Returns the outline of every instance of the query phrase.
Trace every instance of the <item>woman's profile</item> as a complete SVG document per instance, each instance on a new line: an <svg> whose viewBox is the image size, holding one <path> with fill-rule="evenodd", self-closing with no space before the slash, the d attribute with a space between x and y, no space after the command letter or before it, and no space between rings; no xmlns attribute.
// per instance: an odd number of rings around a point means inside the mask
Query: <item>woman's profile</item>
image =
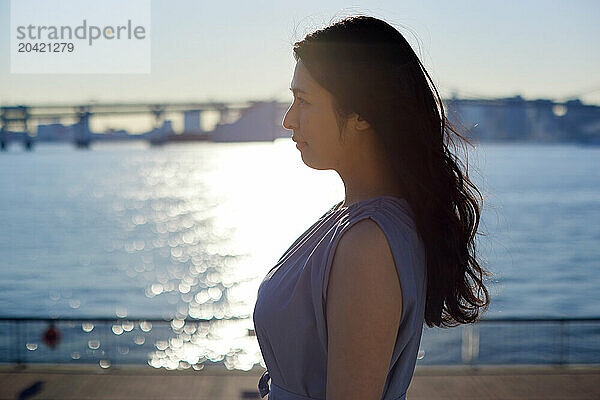
<svg viewBox="0 0 600 400"><path fill-rule="evenodd" d="M402 34L383 20L365 16L353 16L316 31L294 44L293 53L296 63L291 84L294 100L284 116L283 126L290 130L304 164L318 170L334 169L343 181L346 197L323 214L285 252L260 284L253 316L256 334L267 369L258 383L261 396L271 400L302 399L404 399L415 369L423 325L445 327L476 322L489 305L489 295L482 278L489 273L481 267L475 253L475 239L480 217L479 192L462 170L460 160L449 150L449 144L466 140L446 119L443 103L428 73Z"/></svg>

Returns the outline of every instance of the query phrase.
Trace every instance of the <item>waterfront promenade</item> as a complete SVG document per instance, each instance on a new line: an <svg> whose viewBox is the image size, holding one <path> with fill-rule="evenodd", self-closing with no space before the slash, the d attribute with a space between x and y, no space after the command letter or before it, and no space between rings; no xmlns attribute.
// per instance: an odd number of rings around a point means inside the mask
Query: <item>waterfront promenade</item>
<svg viewBox="0 0 600 400"><path fill-rule="evenodd" d="M252 371L230 371L223 368L209 368L199 371L184 370L176 371L139 367L120 367L104 370L98 367L65 365L52 367L36 365L29 365L23 368L0 366L0 399L112 399L178 399L216 399L225 400L259 398L256 387L258 378L264 369L256 366ZM480 367L476 369L460 366L438 367L422 367L418 366L407 395L409 400L476 399L600 399L600 366L524 366Z"/></svg>

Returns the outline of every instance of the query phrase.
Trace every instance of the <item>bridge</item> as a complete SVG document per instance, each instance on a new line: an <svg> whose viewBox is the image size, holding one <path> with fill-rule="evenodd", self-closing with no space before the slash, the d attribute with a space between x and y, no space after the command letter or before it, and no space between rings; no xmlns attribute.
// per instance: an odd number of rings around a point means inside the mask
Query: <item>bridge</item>
<svg viewBox="0 0 600 400"><path fill-rule="evenodd" d="M45 104L4 106L0 107L0 150L5 151L10 140L21 140L26 150L31 150L35 137L32 133L32 125L38 125L49 120L58 120L69 119L77 121L74 125L75 131L74 144L80 148L87 148L92 140L89 124L91 118L106 116L133 115L150 115L154 117L154 124L156 128L160 127L166 113L183 113L188 116L200 118L203 112L210 111L219 113L219 124L227 121L231 113L248 108L259 102L251 101L247 102L230 103L220 102L181 102L159 103L95 103L78 105L74 104ZM159 144L166 140L165 133L160 133L150 139L152 143Z"/></svg>

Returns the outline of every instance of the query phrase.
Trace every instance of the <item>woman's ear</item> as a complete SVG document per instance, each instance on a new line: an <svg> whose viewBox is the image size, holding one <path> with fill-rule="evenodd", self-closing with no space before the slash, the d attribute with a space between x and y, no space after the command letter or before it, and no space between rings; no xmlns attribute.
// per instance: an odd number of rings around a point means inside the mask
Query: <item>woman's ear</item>
<svg viewBox="0 0 600 400"><path fill-rule="evenodd" d="M362 131L370 129L371 127L370 123L364 119L359 115L356 114L354 117L354 125L356 130L358 131Z"/></svg>

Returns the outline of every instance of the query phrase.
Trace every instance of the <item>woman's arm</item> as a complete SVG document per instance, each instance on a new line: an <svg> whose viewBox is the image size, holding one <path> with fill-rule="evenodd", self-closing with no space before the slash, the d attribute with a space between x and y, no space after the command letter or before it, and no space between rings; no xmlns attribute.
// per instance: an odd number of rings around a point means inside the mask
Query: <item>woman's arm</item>
<svg viewBox="0 0 600 400"><path fill-rule="evenodd" d="M328 350L326 400L377 400L381 398L392 356L399 325L402 309L401 287L391 250L385 235L377 223L369 218L356 223L343 234L335 251L326 293L326 306L328 341Z"/></svg>

